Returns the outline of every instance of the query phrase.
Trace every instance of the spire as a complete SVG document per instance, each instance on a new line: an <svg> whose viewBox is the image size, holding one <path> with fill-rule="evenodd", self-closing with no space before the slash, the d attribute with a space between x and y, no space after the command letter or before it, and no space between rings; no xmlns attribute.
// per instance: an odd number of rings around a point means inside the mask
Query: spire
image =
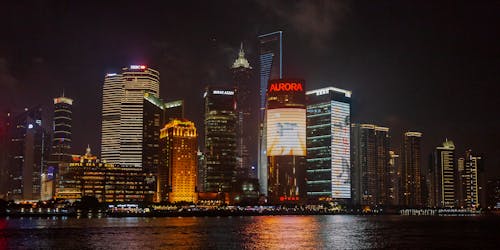
<svg viewBox="0 0 500 250"><path fill-rule="evenodd" d="M85 155L88 156L92 155L91 154L91 149L89 145L89 143L87 146Z"/></svg>
<svg viewBox="0 0 500 250"><path fill-rule="evenodd" d="M63 87L62 93L62 97L65 97L65 91Z"/></svg>
<svg viewBox="0 0 500 250"><path fill-rule="evenodd" d="M252 69L248 61L245 57L245 53L243 47L243 42L241 42L240 45L240 49L238 54L238 58L235 61L232 66L233 69L241 67L249 69Z"/></svg>

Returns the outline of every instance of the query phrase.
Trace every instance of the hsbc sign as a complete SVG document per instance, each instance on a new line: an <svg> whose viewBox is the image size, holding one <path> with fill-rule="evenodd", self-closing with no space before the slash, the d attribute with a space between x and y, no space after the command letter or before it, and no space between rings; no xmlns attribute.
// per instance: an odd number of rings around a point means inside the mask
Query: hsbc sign
<svg viewBox="0 0 500 250"><path fill-rule="evenodd" d="M288 91L304 91L303 88L302 83L298 83L292 82L293 83L287 82L283 83L272 83L270 86L269 92Z"/></svg>

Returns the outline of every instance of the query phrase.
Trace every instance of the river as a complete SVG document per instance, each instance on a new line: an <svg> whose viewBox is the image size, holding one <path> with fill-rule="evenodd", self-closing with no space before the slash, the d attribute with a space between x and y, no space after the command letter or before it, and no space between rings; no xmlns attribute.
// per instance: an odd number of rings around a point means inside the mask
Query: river
<svg viewBox="0 0 500 250"><path fill-rule="evenodd" d="M498 248L500 240L500 216L469 216L455 217L386 215L376 216L332 215L319 215L317 216L259 216L237 217L194 217L172 218L45 218L0 218L0 249L160 249L318 249L352 249L385 248Z"/></svg>

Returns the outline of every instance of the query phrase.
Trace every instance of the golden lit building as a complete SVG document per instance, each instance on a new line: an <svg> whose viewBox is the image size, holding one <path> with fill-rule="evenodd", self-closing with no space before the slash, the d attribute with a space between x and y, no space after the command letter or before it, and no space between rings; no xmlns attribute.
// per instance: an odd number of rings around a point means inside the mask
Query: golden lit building
<svg viewBox="0 0 500 250"><path fill-rule="evenodd" d="M161 130L160 134L161 162L159 170L158 187L158 201L181 202L191 202L195 203L197 200L196 186L197 178L197 134L195 126L193 122L186 120L173 119Z"/></svg>

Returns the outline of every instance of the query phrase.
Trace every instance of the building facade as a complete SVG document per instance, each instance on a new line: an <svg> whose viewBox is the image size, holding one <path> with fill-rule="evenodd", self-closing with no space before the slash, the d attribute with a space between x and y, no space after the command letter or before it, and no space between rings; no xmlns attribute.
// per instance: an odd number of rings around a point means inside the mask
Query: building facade
<svg viewBox="0 0 500 250"><path fill-rule="evenodd" d="M206 192L230 192L234 183L236 182L237 154L237 108L236 89L232 87L207 87L204 95L205 103L205 115L204 119L205 131L205 156L206 164L204 169L205 175L204 188Z"/></svg>
<svg viewBox="0 0 500 250"><path fill-rule="evenodd" d="M455 180L457 172L455 160L455 146L453 142L447 140L441 145L443 146L436 147L434 154L432 167L430 170L430 181L431 185L430 192L430 205L434 207L451 208L455 207L457 204L456 188L457 184Z"/></svg>
<svg viewBox="0 0 500 250"><path fill-rule="evenodd" d="M165 125L161 132L161 151L162 163L159 171L158 200L163 201L167 200L172 203L179 202L189 202L196 203L197 199L196 185L197 181L197 133L194 123L190 121L174 119Z"/></svg>
<svg viewBox="0 0 500 250"><path fill-rule="evenodd" d="M102 109L101 147L101 155L103 161L113 164L118 164L120 161L120 137L121 103L124 92L123 88L124 84L123 79L121 74L111 73L106 74L103 86Z"/></svg>
<svg viewBox="0 0 500 250"><path fill-rule="evenodd" d="M401 154L402 159L401 178L401 182L400 205L408 207L420 207L424 206L422 187L423 184L421 158L421 145L422 133L418 132L405 132L403 136L403 140Z"/></svg>
<svg viewBox="0 0 500 250"><path fill-rule="evenodd" d="M473 154L471 150L467 150L465 154L464 171L464 181L465 185L464 189L465 199L465 207L471 209L477 209L485 206L484 188L483 175L483 161L482 157Z"/></svg>
<svg viewBox="0 0 500 250"><path fill-rule="evenodd" d="M267 182L269 200L274 203L281 202L298 202L303 201L306 197L306 103L304 87L304 81L300 80L284 79L278 80L270 80L267 93L266 118L266 146L268 162L268 184Z"/></svg>
<svg viewBox="0 0 500 250"><path fill-rule="evenodd" d="M307 98L307 134L306 138L307 152L307 196L315 200L345 200L351 198L350 161L350 114L351 92L346 90L331 87L308 91L306 92Z"/></svg>
<svg viewBox="0 0 500 250"><path fill-rule="evenodd" d="M72 110L73 100L70 98L64 96L64 94L60 97L54 98L54 106L53 129L52 143L51 156L51 161L56 162L69 162L71 159L71 154L70 154L72 142Z"/></svg>
<svg viewBox="0 0 500 250"><path fill-rule="evenodd" d="M261 193L267 195L268 189L268 166L267 151L266 147L267 143L266 138L267 133L266 128L267 123L265 113L267 101L266 96L269 80L283 78L283 61L282 57L283 45L283 31L278 31L258 36L259 42L259 61L260 103L259 105L260 109L258 119L259 123L258 160L258 172L259 184Z"/></svg>
<svg viewBox="0 0 500 250"><path fill-rule="evenodd" d="M352 124L353 140L353 172L352 176L353 188L353 204L373 207L382 206L386 206L390 204L390 199L389 197L391 180L390 171L390 143L389 128L377 126L372 124Z"/></svg>

